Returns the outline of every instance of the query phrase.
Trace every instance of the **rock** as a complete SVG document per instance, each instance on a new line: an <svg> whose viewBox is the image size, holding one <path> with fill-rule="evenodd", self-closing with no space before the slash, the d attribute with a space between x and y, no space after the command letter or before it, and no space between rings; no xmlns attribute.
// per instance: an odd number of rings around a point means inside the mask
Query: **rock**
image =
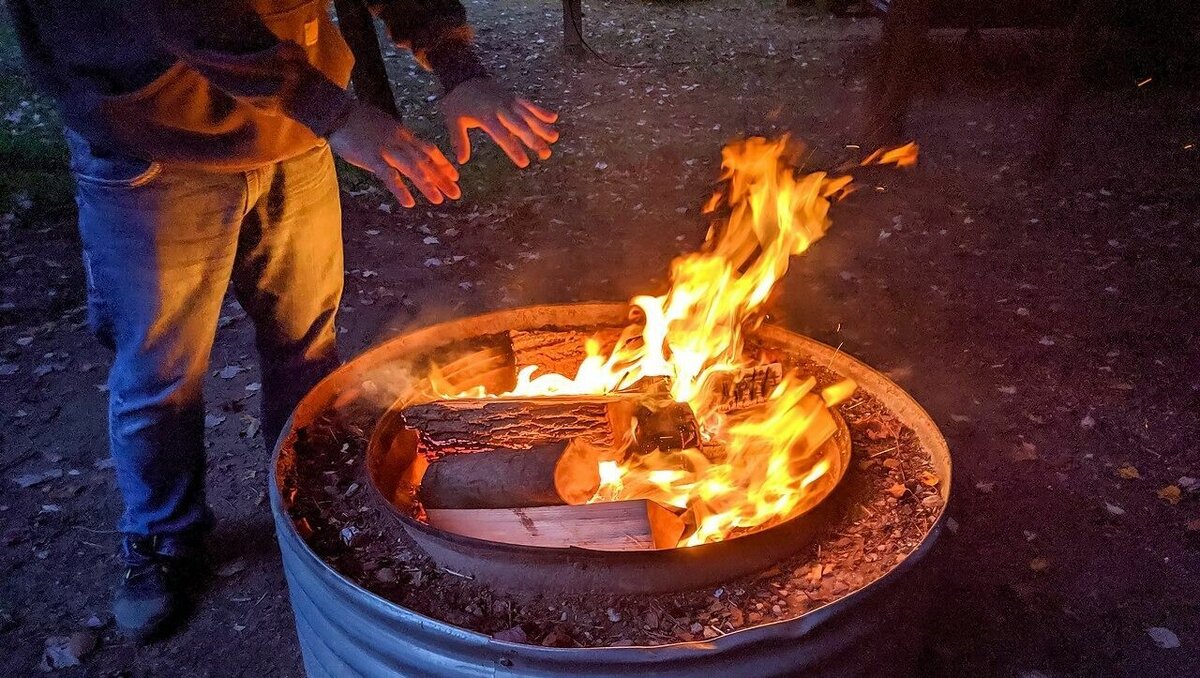
<svg viewBox="0 0 1200 678"><path fill-rule="evenodd" d="M46 639L46 645L40 667L43 671L51 671L69 667L81 665L83 658L95 649L97 642L97 638L95 634L89 631L79 631L67 636L52 636Z"/></svg>
<svg viewBox="0 0 1200 678"><path fill-rule="evenodd" d="M622 618L620 614L616 610L612 608L608 608L606 611L606 615L610 622L615 623L620 622Z"/></svg>
<svg viewBox="0 0 1200 678"><path fill-rule="evenodd" d="M376 579L384 583L390 583L396 581L396 574L394 569L389 567L384 567L375 572Z"/></svg>

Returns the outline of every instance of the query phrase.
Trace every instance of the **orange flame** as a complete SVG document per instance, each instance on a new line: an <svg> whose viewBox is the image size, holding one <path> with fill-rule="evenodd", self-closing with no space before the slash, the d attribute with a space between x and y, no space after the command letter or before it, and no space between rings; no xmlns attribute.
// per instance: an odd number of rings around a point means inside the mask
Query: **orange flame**
<svg viewBox="0 0 1200 678"><path fill-rule="evenodd" d="M574 376L539 372L539 366L522 366L516 387L504 396L609 394L648 376L668 376L674 401L689 403L701 426L704 448L634 455L622 462L602 462L601 487L593 501L644 498L687 510L694 529L681 546L721 541L744 531L780 522L808 509L829 490L823 484L836 460L824 458L821 447L838 429L830 409L855 391L849 380L815 393L816 379L787 374L763 405L740 413L722 413L717 377L753 366L755 361L743 355L745 333L759 318L758 313L779 279L787 272L791 257L807 250L830 227L830 202L847 194L852 178L817 172L799 176L787 162L788 137L770 140L756 137L728 144L723 150L722 188L705 204L706 213L727 207L728 217L714 220L701 251L681 256L672 263L670 289L662 296L637 296L631 302L639 317L607 356L594 339L587 343L587 356ZM910 144L897 149L876 151L862 163L906 165L915 162L917 147Z"/></svg>

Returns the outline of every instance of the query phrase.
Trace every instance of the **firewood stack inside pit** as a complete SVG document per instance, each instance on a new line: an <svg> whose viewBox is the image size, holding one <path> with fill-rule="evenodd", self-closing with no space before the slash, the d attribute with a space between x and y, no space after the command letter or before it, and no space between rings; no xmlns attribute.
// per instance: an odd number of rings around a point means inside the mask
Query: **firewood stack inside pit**
<svg viewBox="0 0 1200 678"><path fill-rule="evenodd" d="M577 332L510 332L487 339L488 346L468 350L432 370L437 390L480 394L473 397L433 398L428 392L403 397L393 408L405 428L416 435L418 455L397 487L395 502L437 529L483 540L542 547L624 551L674 548L694 526L686 510L649 499L597 500L605 461L613 464L651 453L670 455L689 450L716 454L718 449L703 440L699 424L689 405L672 399L668 377L643 377L630 386L608 394L529 397L496 397L483 392L503 392L512 385L520 368L533 365L572 374L584 358L587 335ZM762 405L784 375L778 362L723 375L713 389L719 396L721 412L732 412ZM595 339L616 341L615 330L600 330Z"/></svg>

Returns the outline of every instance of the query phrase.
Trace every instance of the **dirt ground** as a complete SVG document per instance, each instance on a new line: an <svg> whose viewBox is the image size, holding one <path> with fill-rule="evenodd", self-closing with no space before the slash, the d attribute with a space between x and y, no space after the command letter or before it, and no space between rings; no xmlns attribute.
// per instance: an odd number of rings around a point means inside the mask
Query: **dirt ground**
<svg viewBox="0 0 1200 678"><path fill-rule="evenodd" d="M941 35L930 57L910 126L923 158L912 172L882 175L835 210L833 230L792 268L775 319L882 368L926 406L949 439L955 463L950 530L934 560L944 592L931 625L922 675L1055 677L1200 676L1200 504L1197 435L1200 412L1200 258L1200 95L1116 72L1094 84L1074 116L1060 171L1046 176L1026 169L1054 50L1053 34L988 33L979 53L963 58L953 35ZM567 61L560 55L561 5L544 0L532 3L468 3L489 63L502 80L562 114L562 138L552 159L521 173L489 146L464 170L464 198L455 205L404 211L362 178L345 181L346 292L340 322L347 357L406 328L489 309L551 301L617 299L663 287L669 258L700 243L706 226L698 211L717 173L721 143L738 135L790 132L812 144L812 164L825 167L862 154L853 130L877 23L813 16L775 2L603 3L588 7L587 28L599 52L635 68ZM6 156L0 195L0 449L0 674L34 676L47 639L97 626L98 647L63 676L300 676L301 663L265 497L268 451L255 436L258 380L250 324L231 298L220 325L208 393L210 499L220 520L212 541L219 567L188 631L141 650L119 638L106 611L118 570L112 526L121 507L106 460L104 375L110 358L83 327L83 280L54 116L22 87L5 26L0 147ZM430 98L437 92L406 55L391 60L406 118L418 131L445 139Z"/></svg>

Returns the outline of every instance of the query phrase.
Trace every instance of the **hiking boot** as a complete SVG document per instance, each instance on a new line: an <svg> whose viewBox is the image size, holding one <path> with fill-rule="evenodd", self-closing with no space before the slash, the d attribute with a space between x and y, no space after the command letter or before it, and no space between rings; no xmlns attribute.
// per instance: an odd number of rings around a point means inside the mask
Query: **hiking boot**
<svg viewBox="0 0 1200 678"><path fill-rule="evenodd" d="M139 537L127 535L123 541L120 555L124 568L114 597L113 612L118 629L141 644L167 636L184 617L190 605L190 593L197 586L203 573L201 549L196 541L171 535L165 536Z"/></svg>

